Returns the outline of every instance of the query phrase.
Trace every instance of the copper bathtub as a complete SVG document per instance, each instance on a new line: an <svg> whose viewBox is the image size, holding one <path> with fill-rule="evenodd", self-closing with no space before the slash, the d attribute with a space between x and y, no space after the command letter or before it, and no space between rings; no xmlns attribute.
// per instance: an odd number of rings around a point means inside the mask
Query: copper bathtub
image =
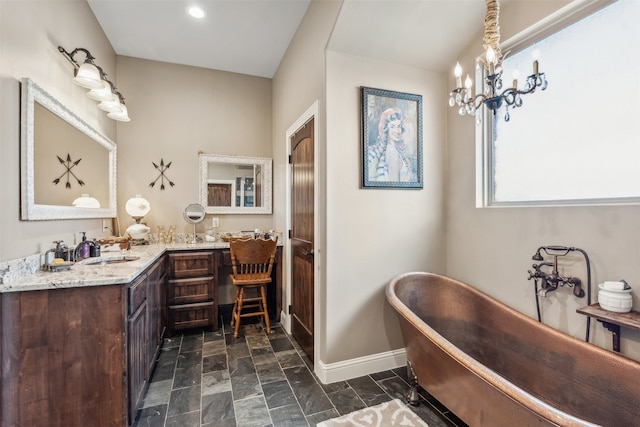
<svg viewBox="0 0 640 427"><path fill-rule="evenodd" d="M470 426L614 426L640 426L640 363L584 342L542 324L514 310L471 287L454 279L430 273L407 273L395 277L386 288L387 299L399 314L410 374L415 386L419 385Z"/></svg>

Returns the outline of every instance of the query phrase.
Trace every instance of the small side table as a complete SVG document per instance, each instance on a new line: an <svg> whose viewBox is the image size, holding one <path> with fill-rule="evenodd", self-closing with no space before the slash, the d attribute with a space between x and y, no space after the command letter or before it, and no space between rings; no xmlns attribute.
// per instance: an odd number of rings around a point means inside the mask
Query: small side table
<svg viewBox="0 0 640 427"><path fill-rule="evenodd" d="M627 313L619 313L606 310L600 307L601 306L597 303L577 309L576 311L581 314L592 317L601 322L606 329L612 332L613 336L613 350L620 353L620 330L621 326L632 329L640 330L640 312L635 311L631 311Z"/></svg>

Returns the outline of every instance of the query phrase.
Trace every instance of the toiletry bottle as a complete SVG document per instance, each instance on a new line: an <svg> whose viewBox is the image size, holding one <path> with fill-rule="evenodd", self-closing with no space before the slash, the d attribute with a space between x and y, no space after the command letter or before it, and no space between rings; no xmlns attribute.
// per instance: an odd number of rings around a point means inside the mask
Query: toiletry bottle
<svg viewBox="0 0 640 427"><path fill-rule="evenodd" d="M100 255L101 249L99 244L96 240L95 237L92 241L88 242L90 246L89 253L90 257L99 257Z"/></svg>
<svg viewBox="0 0 640 427"><path fill-rule="evenodd" d="M89 242L87 242L86 237L86 232L81 232L82 236L82 240L81 242L77 247L75 252L75 256L76 260L88 258L90 255L90 251Z"/></svg>

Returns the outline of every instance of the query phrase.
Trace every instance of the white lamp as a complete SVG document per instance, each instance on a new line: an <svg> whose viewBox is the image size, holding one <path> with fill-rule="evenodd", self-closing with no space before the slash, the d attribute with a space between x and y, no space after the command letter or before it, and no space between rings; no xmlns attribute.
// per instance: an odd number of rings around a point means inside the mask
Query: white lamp
<svg viewBox="0 0 640 427"><path fill-rule="evenodd" d="M89 194L82 194L81 197L77 198L72 202L72 206L76 207L89 208L100 208L100 202L96 199L92 197L89 196Z"/></svg>
<svg viewBox="0 0 640 427"><path fill-rule="evenodd" d="M89 62L85 62L79 67L73 80L74 83L82 87L93 89L102 87L102 80L98 68L93 64Z"/></svg>
<svg viewBox="0 0 640 427"><path fill-rule="evenodd" d="M136 195L135 197L128 200L125 206L127 212L135 221L135 223L130 225L124 233L127 234L134 240L132 242L134 245L147 244L146 238L151 229L140 221L147 215L150 210L150 203L140 195Z"/></svg>
<svg viewBox="0 0 640 427"><path fill-rule="evenodd" d="M119 100L115 99L111 101L104 101L98 104L98 108L109 113L121 113L122 111L122 106Z"/></svg>
<svg viewBox="0 0 640 427"><path fill-rule="evenodd" d="M125 122L129 122L130 120L128 113L127 108L125 104L120 104L121 110L120 112L110 112L106 115L110 118L114 120Z"/></svg>
<svg viewBox="0 0 640 427"><path fill-rule="evenodd" d="M107 102L112 101L116 101L117 97L113 92L110 83L106 81L102 81L103 85L102 87L90 90L87 94L88 97L97 101Z"/></svg>

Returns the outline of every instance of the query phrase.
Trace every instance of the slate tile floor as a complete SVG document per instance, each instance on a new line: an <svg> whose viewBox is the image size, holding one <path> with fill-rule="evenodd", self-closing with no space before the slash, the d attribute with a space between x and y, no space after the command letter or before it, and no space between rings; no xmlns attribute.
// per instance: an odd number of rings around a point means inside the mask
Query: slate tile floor
<svg viewBox="0 0 640 427"><path fill-rule="evenodd" d="M404 396L408 388L405 369L401 368L326 385L320 383L309 368L310 363L293 339L278 325L273 326L271 334L267 335L258 324L243 325L244 334L236 340L227 323L217 332L197 332L165 339L149 387L138 414L135 426L178 427L257 427L266 426L281 427L314 426L319 422L363 408ZM465 425L422 390L421 404L413 410L432 427L456 427Z"/></svg>

